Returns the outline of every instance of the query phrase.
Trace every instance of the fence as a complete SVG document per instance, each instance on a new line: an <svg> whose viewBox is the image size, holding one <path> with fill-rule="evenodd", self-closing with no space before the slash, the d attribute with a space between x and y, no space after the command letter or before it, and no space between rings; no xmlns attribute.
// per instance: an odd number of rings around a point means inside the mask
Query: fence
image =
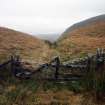
<svg viewBox="0 0 105 105"><path fill-rule="evenodd" d="M88 74L93 68L95 69L95 73L98 75L102 75L104 70L105 58L105 52L104 54L103 49L98 49L96 53L97 54L91 55L93 56L88 56L82 59L77 60L69 62L70 63L63 63L65 62L61 63L60 60L60 58L59 57L55 57L51 62L40 65L38 68L32 71L29 70L29 68L23 68L20 57L18 56L11 56L11 59L5 62L0 65L0 69L8 65L9 63L11 66L11 71L12 75L13 75L18 78L24 79L28 79L34 76L39 73L40 74L44 72L42 71L47 71L47 73L50 69L52 73L53 70L53 77L50 76L48 77L47 78L45 74L45 78L42 79L53 80L64 80L68 81L72 80L76 80L80 79ZM61 70L62 69L64 70Z"/></svg>

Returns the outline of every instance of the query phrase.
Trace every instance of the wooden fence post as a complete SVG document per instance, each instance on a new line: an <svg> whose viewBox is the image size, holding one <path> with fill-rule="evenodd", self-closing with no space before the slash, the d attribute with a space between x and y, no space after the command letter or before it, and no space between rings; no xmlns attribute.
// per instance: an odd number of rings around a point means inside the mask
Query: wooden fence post
<svg viewBox="0 0 105 105"><path fill-rule="evenodd" d="M87 65L86 70L86 74L84 78L85 78L85 82L83 79L83 83L86 85L84 85L86 89L86 90L90 90L92 87L92 80L93 76L91 75L93 75L92 66L93 61L93 57L88 55L88 58L86 64Z"/></svg>
<svg viewBox="0 0 105 105"><path fill-rule="evenodd" d="M12 75L13 73L15 77L16 75L16 74L19 70L18 69L20 66L20 56L11 56L11 69Z"/></svg>
<svg viewBox="0 0 105 105"><path fill-rule="evenodd" d="M14 71L14 56L11 56L11 73L15 72Z"/></svg>
<svg viewBox="0 0 105 105"><path fill-rule="evenodd" d="M57 81L59 74L60 61L59 57L56 57L55 60L56 63L55 70L56 68L55 73L55 78Z"/></svg>
<svg viewBox="0 0 105 105"><path fill-rule="evenodd" d="M97 51L96 58L96 62L95 73L94 78L95 84L94 82L95 87L95 90L96 100L100 100L102 97L103 92L102 92L104 88L103 89L104 83L105 79L104 81L105 77L105 73L104 62L104 53L102 49L98 49Z"/></svg>

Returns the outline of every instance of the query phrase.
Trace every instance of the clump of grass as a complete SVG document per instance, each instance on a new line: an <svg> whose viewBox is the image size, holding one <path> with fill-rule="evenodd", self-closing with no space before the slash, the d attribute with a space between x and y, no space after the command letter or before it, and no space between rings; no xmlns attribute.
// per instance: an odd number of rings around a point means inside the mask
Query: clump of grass
<svg viewBox="0 0 105 105"><path fill-rule="evenodd" d="M17 90L11 91L6 93L6 97L8 97L8 101L10 102L14 102L19 94L20 94L20 90L19 89L15 89Z"/></svg>
<svg viewBox="0 0 105 105"><path fill-rule="evenodd" d="M43 90L45 91L49 90L53 90L53 91L57 89L55 84L56 83L52 82L45 81L43 84Z"/></svg>
<svg viewBox="0 0 105 105"><path fill-rule="evenodd" d="M82 87L80 81L74 81L72 82L68 82L66 85L67 89L76 93L80 93L82 91Z"/></svg>
<svg viewBox="0 0 105 105"><path fill-rule="evenodd" d="M19 83L21 83L23 88L26 87L27 87L27 90L30 90L35 93L37 90L39 86L39 82L33 79L29 79L31 80L25 80L24 82L24 80Z"/></svg>
<svg viewBox="0 0 105 105"><path fill-rule="evenodd" d="M51 90L55 92L58 91L62 90L66 88L65 85L66 84L62 84L55 81L50 81L52 82L47 81L45 82L44 82L43 86L43 90L46 91Z"/></svg>
<svg viewBox="0 0 105 105"><path fill-rule="evenodd" d="M8 100L6 96L4 95L0 95L0 105L7 105Z"/></svg>
<svg viewBox="0 0 105 105"><path fill-rule="evenodd" d="M80 81L68 82L61 83L57 82L50 82L46 81L43 85L43 90L46 91L51 90L55 92L57 91L68 90L72 91L76 93L78 93L82 91L82 89L83 89Z"/></svg>

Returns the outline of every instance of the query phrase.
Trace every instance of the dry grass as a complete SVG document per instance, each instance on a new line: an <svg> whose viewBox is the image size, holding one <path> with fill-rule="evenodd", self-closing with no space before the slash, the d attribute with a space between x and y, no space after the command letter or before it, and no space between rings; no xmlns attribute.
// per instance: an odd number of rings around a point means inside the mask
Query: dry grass
<svg viewBox="0 0 105 105"><path fill-rule="evenodd" d="M34 64L35 66L40 64L38 63L42 63L47 62L55 55L59 55L60 54L62 59L63 57L69 57L67 58L68 60L70 56L81 56L79 55L84 56L85 54L86 53L95 51L97 47L104 48L105 48L105 23L95 23L95 24L75 30L71 33L69 34L67 38L58 42L58 46L56 49L52 49L46 44L41 40L29 35L15 31L3 28L0 28L0 58L2 59L7 56L13 53L18 52L22 57L26 61ZM94 103L92 99L92 96L86 95L88 97L82 97L85 95L81 94L76 94L70 91L71 90L66 90L65 88L61 90L55 91L50 90L44 91L42 87L39 87L36 92L35 90L36 88L36 83L34 83L34 81L29 82L31 83L26 83L25 85L20 83L16 84L16 82L12 84L8 84L8 86L1 90L5 91L4 93L0 94L0 104L3 105L98 105ZM41 86L41 82L39 82L40 84Z"/></svg>
<svg viewBox="0 0 105 105"><path fill-rule="evenodd" d="M83 27L73 30L72 32L68 33L67 37L66 37L58 42L58 47L57 47L59 52L61 55L61 56L65 55L63 56L71 56L69 55L74 56L72 55L77 56L80 54L92 52L92 53L98 48L105 48L105 22L99 22L97 23L96 23Z"/></svg>
<svg viewBox="0 0 105 105"><path fill-rule="evenodd" d="M45 62L47 62L50 58L51 60L51 58L53 54L53 50L50 50L50 47L46 44L45 43L45 42L33 36L27 34L12 30L5 28L0 27L0 55L1 55L0 57L2 60L3 56L8 56L15 53L20 54L24 60L29 60L33 62L34 61L38 63Z"/></svg>

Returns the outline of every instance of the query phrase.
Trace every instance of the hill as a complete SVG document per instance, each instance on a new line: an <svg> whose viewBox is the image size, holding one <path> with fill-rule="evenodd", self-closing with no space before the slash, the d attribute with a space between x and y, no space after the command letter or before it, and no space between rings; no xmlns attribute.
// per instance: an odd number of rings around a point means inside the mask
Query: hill
<svg viewBox="0 0 105 105"><path fill-rule="evenodd" d="M105 15L99 15L101 16L97 16L86 20L79 23L75 24L67 29L61 36L57 42L58 46L58 48L57 46L59 53L60 51L61 56L66 56L66 57L75 55L76 56L80 56L80 57L84 56L89 52L94 52L98 47L101 48L105 48Z"/></svg>
<svg viewBox="0 0 105 105"><path fill-rule="evenodd" d="M2 27L0 27L0 58L1 60L5 58L6 57L7 57L12 54L20 54L22 57L23 58L26 60L31 60L31 63L33 59L35 63L36 60L36 63L46 61L49 59L50 59L50 58L52 54L52 52L49 47L44 41L37 38L33 36L29 35L25 33L20 32L10 29Z"/></svg>
<svg viewBox="0 0 105 105"><path fill-rule="evenodd" d="M56 41L59 37L59 35L55 33L53 34L38 34L37 37L39 37L41 39L50 41L52 43Z"/></svg>

